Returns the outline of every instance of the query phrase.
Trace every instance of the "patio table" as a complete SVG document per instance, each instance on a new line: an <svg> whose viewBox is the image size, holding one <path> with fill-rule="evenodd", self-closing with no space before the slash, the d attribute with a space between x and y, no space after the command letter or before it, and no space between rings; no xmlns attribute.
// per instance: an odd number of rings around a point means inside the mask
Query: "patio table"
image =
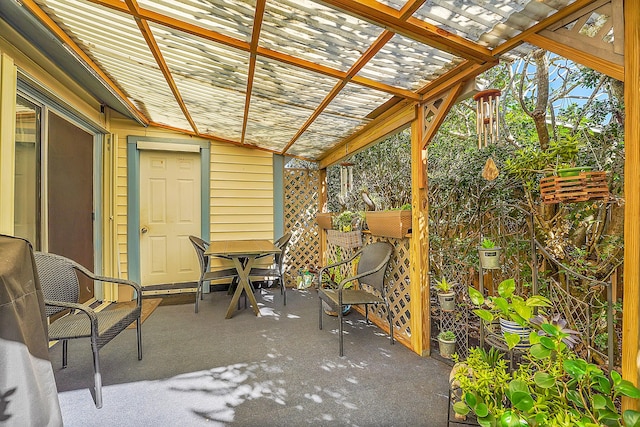
<svg viewBox="0 0 640 427"><path fill-rule="evenodd" d="M280 249L268 240L254 239L250 240L234 240L212 241L205 252L206 255L231 259L238 273L239 281L234 293L226 314L227 319L231 318L235 310L236 305L243 291L245 291L256 315L260 314L259 308L249 281L249 273L256 259L261 256L268 255L274 255L280 253Z"/></svg>

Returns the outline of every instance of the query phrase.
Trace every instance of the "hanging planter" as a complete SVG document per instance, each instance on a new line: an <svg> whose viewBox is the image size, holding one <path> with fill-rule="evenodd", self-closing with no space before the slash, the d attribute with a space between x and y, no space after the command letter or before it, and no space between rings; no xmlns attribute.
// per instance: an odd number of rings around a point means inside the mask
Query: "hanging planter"
<svg viewBox="0 0 640 427"><path fill-rule="evenodd" d="M348 232L342 232L335 230L327 230L327 242L332 245L341 247L345 249L351 249L358 248L362 246L362 234L360 230Z"/></svg>
<svg viewBox="0 0 640 427"><path fill-rule="evenodd" d="M316 214L316 221L320 229L331 229L332 227L333 217L334 213L320 213Z"/></svg>
<svg viewBox="0 0 640 427"><path fill-rule="evenodd" d="M540 179L540 191L543 203L547 204L564 203L572 203L593 200L607 200L609 197L609 190L605 171L587 171L588 167L580 167L578 168L570 168L557 170L558 176L551 176Z"/></svg>
<svg viewBox="0 0 640 427"><path fill-rule="evenodd" d="M482 245L478 247L480 264L481 268L487 270L493 270L501 268L500 255L502 251L501 247L497 246L489 239L484 238Z"/></svg>
<svg viewBox="0 0 640 427"><path fill-rule="evenodd" d="M412 226L412 217L411 210L390 210L388 211L367 211L365 217L368 228L372 235L385 237L402 238L408 233Z"/></svg>

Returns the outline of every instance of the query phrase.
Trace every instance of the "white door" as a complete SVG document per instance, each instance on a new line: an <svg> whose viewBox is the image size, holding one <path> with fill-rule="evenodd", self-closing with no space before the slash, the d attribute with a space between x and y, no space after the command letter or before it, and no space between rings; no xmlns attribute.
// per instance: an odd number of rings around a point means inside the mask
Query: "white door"
<svg viewBox="0 0 640 427"><path fill-rule="evenodd" d="M141 150L140 155L140 235L141 285L166 284L198 281L199 275L199 266L194 249L188 238L191 235L200 236L201 225L200 168L200 153Z"/></svg>

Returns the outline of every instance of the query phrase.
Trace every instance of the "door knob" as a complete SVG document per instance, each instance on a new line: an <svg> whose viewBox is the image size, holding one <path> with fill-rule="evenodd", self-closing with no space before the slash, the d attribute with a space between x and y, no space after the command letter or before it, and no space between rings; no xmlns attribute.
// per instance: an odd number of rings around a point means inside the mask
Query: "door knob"
<svg viewBox="0 0 640 427"><path fill-rule="evenodd" d="M141 229L141 233L144 234L148 232L148 228L146 227L142 227Z"/></svg>

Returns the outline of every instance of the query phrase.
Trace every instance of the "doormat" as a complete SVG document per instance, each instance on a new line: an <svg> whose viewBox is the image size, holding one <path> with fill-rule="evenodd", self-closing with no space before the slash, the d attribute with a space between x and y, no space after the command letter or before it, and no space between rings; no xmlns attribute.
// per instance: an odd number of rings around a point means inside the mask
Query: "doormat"
<svg viewBox="0 0 640 427"><path fill-rule="evenodd" d="M148 299L146 298L142 300L141 315L141 325L145 321L148 316L159 306L162 301L162 298L156 298ZM128 326L127 329L136 329L136 322L134 322ZM118 304L135 304L135 300L131 302L123 303Z"/></svg>

